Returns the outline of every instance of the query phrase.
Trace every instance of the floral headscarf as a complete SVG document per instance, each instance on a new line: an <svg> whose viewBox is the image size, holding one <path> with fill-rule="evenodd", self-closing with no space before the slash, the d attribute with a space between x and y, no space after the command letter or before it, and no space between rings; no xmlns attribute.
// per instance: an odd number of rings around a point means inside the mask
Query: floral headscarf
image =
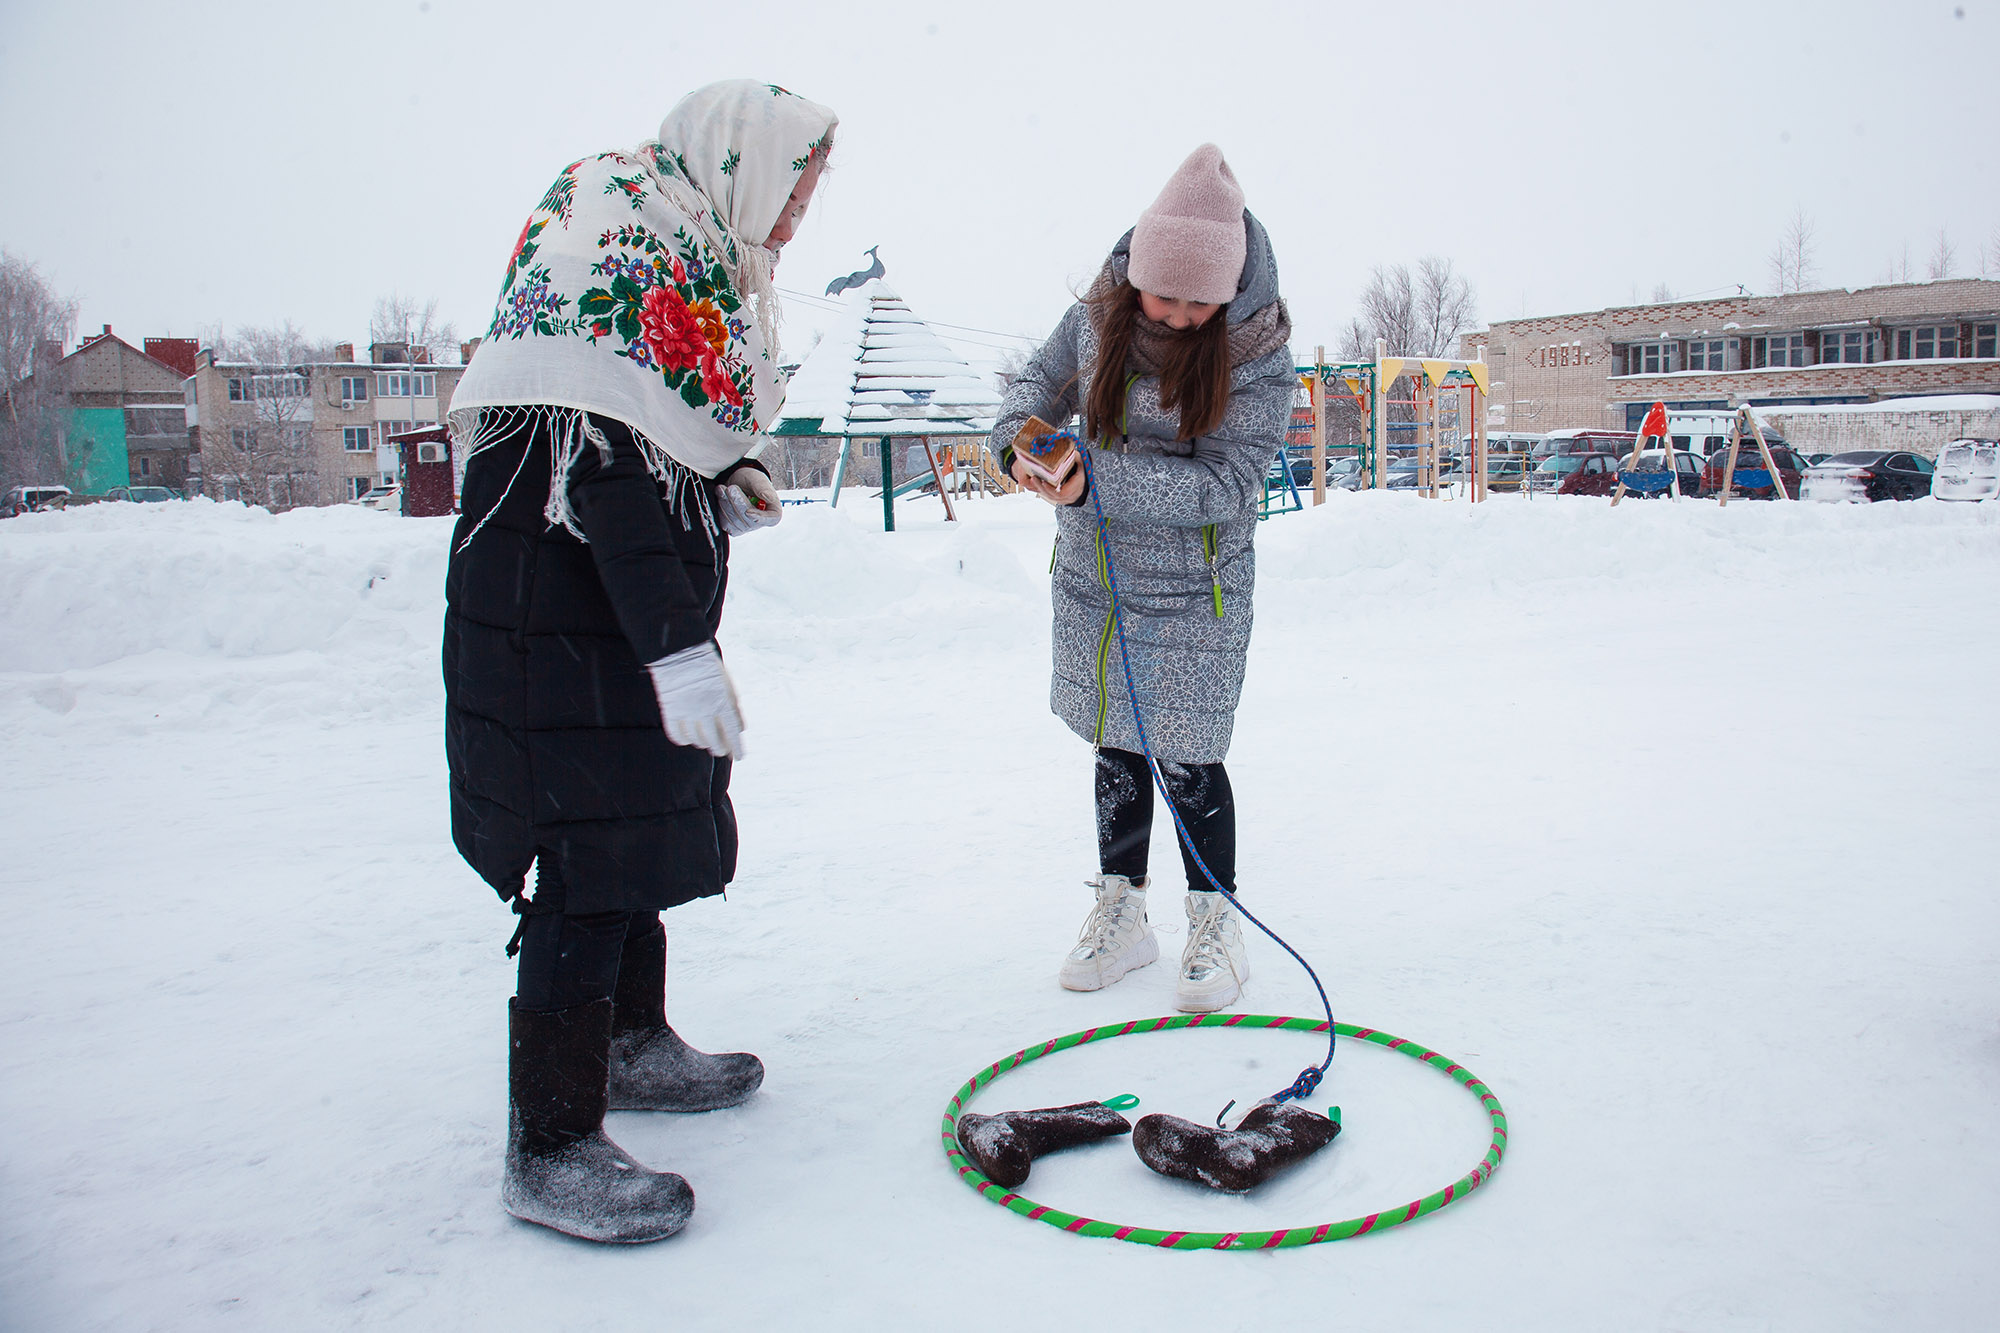
<svg viewBox="0 0 2000 1333"><path fill-rule="evenodd" d="M530 212L509 256L492 324L454 392L450 417L455 441L468 458L502 436L517 407L542 412L553 424L548 519L582 535L569 504L565 479L578 452L597 441L589 416L610 416L630 426L649 467L665 486L684 486L691 474L710 478L758 449L782 402L785 386L774 336L777 310L766 240L813 155L826 151L836 121L831 111L768 84L738 81L701 88L674 107L654 139L631 151L599 153L568 164Z"/></svg>
<svg viewBox="0 0 2000 1333"><path fill-rule="evenodd" d="M660 188L702 226L712 247L724 257L740 294L753 300L767 345L776 356L777 297L772 285L772 256L762 247L813 155L826 153L838 120L831 110L770 84L733 79L708 85L685 96L662 121L657 140L641 146L641 157L653 167ZM686 197L690 186L699 199Z"/></svg>

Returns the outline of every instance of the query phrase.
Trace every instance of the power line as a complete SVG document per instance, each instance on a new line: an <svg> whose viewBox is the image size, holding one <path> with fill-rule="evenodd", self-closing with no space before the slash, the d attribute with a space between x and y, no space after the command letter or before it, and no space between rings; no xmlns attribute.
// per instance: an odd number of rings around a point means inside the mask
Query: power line
<svg viewBox="0 0 2000 1333"><path fill-rule="evenodd" d="M1031 336L971 326L964 326L944 321L926 318L925 323L934 327L957 330L961 332L982 334L1009 340L1003 344L986 343L978 339L961 339L978 345L994 347L1000 350L1016 350L1023 344L1036 344L1042 340ZM778 286L780 293L790 298L801 299L825 309L836 310L846 309L845 303L815 294Z"/></svg>

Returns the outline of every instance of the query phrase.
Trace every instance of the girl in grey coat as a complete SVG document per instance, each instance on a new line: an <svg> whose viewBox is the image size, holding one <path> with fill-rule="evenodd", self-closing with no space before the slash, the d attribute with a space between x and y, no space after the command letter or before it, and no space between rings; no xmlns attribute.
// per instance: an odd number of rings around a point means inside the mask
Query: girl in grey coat
<svg viewBox="0 0 2000 1333"><path fill-rule="evenodd" d="M1225 767L1251 630L1256 513L1268 464L1285 439L1296 379L1269 240L1215 145L1204 145L1186 160L1006 393L993 438L1010 442L1031 415L1059 424L1081 414L1093 464L1052 487L1005 451L1002 460L1019 483L1057 507L1058 541L1053 576L1053 711L1093 746L1100 865L1095 902L1059 976L1068 989L1095 990L1158 958L1145 907L1153 786L1137 733L1112 614L1111 577L1115 573L1125 641L1148 744L1208 874L1183 847L1189 927L1175 998L1183 1011L1215 1011L1236 1002L1248 973L1237 917L1215 883L1234 893L1235 811Z"/></svg>

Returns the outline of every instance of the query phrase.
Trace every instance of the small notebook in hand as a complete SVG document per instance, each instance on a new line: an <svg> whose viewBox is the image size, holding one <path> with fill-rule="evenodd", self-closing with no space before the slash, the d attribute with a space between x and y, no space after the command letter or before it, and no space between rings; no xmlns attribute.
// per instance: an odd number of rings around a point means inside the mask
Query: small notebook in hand
<svg viewBox="0 0 2000 1333"><path fill-rule="evenodd" d="M1078 464L1075 436L1066 431L1062 431L1037 417L1031 417L1018 431L1012 445L1016 457L1029 472L1053 486L1060 486Z"/></svg>

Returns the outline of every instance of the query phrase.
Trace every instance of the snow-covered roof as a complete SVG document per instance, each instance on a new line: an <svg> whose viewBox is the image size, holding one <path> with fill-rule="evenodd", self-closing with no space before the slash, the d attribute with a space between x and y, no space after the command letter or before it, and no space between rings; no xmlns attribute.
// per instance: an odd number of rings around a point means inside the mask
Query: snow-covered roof
<svg viewBox="0 0 2000 1333"><path fill-rule="evenodd" d="M844 308L793 376L774 433L872 437L918 435L986 434L992 427L1000 396L994 386L931 330L884 279L876 278L846 294Z"/></svg>
<svg viewBox="0 0 2000 1333"><path fill-rule="evenodd" d="M1781 403L1757 405L1758 414L1782 414L1786 415L1815 414L2000 411L2000 395L1986 394L1955 394L1895 398L1863 403L1823 404L1788 406Z"/></svg>

